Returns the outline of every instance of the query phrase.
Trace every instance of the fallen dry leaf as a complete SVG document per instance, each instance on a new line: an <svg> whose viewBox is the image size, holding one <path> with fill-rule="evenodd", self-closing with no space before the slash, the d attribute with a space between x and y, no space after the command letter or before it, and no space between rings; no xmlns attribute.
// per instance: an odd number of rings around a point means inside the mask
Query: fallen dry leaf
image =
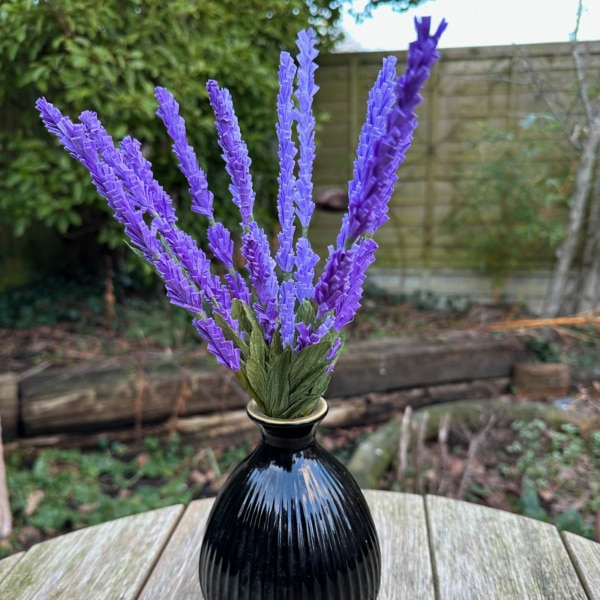
<svg viewBox="0 0 600 600"><path fill-rule="evenodd" d="M25 509L25 514L28 516L32 516L36 511L45 496L45 492L39 489L34 491L29 494L26 500Z"/></svg>

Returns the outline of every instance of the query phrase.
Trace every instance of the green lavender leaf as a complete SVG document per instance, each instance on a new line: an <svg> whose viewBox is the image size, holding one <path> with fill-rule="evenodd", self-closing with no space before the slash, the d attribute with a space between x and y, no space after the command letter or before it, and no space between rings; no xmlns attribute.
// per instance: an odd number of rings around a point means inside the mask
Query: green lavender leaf
<svg viewBox="0 0 600 600"><path fill-rule="evenodd" d="M244 314L244 321L247 327L246 331L251 332L255 328L262 329L257 320L254 312L250 306L243 302L238 301L242 307Z"/></svg>
<svg viewBox="0 0 600 600"><path fill-rule="evenodd" d="M283 351L283 345L280 332L279 330L276 330L272 336L271 343L269 349L269 363L273 363L277 356L279 356Z"/></svg>
<svg viewBox="0 0 600 600"><path fill-rule="evenodd" d="M269 350L263 336L261 329L257 327L252 329L249 342L250 356L259 363L264 365L267 357L268 350Z"/></svg>
<svg viewBox="0 0 600 600"><path fill-rule="evenodd" d="M289 347L282 350L282 351L269 366L266 381L264 401L268 408L268 414L274 417L279 417L287 406L290 389L290 369L292 360L293 352Z"/></svg>
<svg viewBox="0 0 600 600"><path fill-rule="evenodd" d="M313 324L316 318L316 314L314 308L309 300L305 299L299 306L296 315L296 322L303 322L308 325Z"/></svg>
<svg viewBox="0 0 600 600"><path fill-rule="evenodd" d="M291 405L309 396L314 396L314 389L318 387L321 379L328 376L324 373L325 369L323 365L320 365L316 368L303 379L300 384L294 387L290 393L289 400L290 405Z"/></svg>
<svg viewBox="0 0 600 600"><path fill-rule="evenodd" d="M257 361L254 357L250 356L245 364L245 374L251 386L257 395L253 396L256 401L260 400L263 404L268 405L266 398L267 375L265 368L264 361L262 362Z"/></svg>
<svg viewBox="0 0 600 600"><path fill-rule="evenodd" d="M239 382L242 386L248 393L256 402L260 409L263 413L268 414L267 409L262 399L256 392L250 383L246 375L245 368L245 364L240 370L234 373Z"/></svg>
<svg viewBox="0 0 600 600"><path fill-rule="evenodd" d="M327 356L332 346L331 341L322 341L317 344L305 347L298 353L294 354L292 364L290 384L294 389L316 368L322 371L329 363Z"/></svg>
<svg viewBox="0 0 600 600"><path fill-rule="evenodd" d="M252 321L248 319L247 315L246 306L243 302L235 298L232 302L231 314L234 319L238 321L239 329L249 334L253 330L253 325Z"/></svg>

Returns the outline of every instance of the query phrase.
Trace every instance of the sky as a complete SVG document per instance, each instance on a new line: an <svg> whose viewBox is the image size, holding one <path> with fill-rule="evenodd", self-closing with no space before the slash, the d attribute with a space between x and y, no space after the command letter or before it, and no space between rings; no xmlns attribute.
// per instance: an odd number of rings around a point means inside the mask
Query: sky
<svg viewBox="0 0 600 600"><path fill-rule="evenodd" d="M379 7L373 13L373 17L365 20L362 24L356 24L351 15L345 14L342 24L346 32L353 39L340 46L339 51L375 51L404 50L414 38L413 20L415 16L431 15L435 26L444 17L450 24L440 40L440 47L464 47L494 45L504 45L568 41L574 29L578 0L428 0L420 6L405 13L394 13L390 7ZM583 0L584 10L578 36L580 40L600 40L600 0ZM355 7L360 8L364 0L355 0Z"/></svg>

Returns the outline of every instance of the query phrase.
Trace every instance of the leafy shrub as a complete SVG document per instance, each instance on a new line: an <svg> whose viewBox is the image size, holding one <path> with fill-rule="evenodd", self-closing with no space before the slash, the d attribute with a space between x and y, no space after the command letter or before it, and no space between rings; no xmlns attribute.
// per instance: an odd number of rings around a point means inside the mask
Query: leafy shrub
<svg viewBox="0 0 600 600"><path fill-rule="evenodd" d="M551 429L542 420L536 419L530 422L516 421L512 427L518 434L517 440L507 447L507 453L515 459L514 466L501 463L500 468L503 473L521 479L520 512L527 516L554 523L559 529L565 529L593 539L595 517L600 509L600 431L594 432L585 440L574 425L566 424L558 430Z"/></svg>
<svg viewBox="0 0 600 600"><path fill-rule="evenodd" d="M258 218L270 218L276 195L276 142L274 119L279 53L283 48L295 52L294 42L297 31L313 21L326 47L336 37L331 25L339 15L339 9L331 9L325 0L288 0L284 2L221 0L149 2L138 0L108 0L91 7L87 0L6 0L0 6L0 183L0 225L7 224L19 236L37 221L60 232L96 230L99 240L114 248L121 243L121 236L109 215L105 202L96 194L84 169L58 148L42 126L33 105L37 97L43 95L73 117L86 108L97 111L115 140L129 133L142 141L144 150L153 163L157 177L182 209L180 213L185 229L198 239L202 228L188 211L187 187L170 152L170 142L159 119L155 115L154 87L158 84L168 87L181 104L181 113L187 121L189 140L195 147L216 198L219 214L227 225L235 225L239 219L229 199L228 184L217 144L213 118L205 87L206 79L215 78L232 91L241 127L253 158Z"/></svg>
<svg viewBox="0 0 600 600"><path fill-rule="evenodd" d="M494 289L501 290L508 274L512 271L541 264L544 256L549 258L564 236L564 213L572 182L569 170L570 162L557 149L545 126L525 122L504 130L486 127L480 139L472 145L478 154L474 164L463 172L459 192L445 225L452 234L458 235L465 263L490 276Z"/></svg>

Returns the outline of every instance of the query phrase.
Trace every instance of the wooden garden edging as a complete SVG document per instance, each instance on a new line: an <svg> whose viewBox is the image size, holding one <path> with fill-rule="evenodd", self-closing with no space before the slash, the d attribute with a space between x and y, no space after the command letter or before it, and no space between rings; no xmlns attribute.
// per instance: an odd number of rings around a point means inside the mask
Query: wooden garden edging
<svg viewBox="0 0 600 600"><path fill-rule="evenodd" d="M247 396L230 372L217 366L211 358L182 366L170 358L140 362L121 360L118 366L92 368L88 366L64 370L49 370L20 377L15 374L0 375L0 410L6 439L13 439L16 435L27 436L105 430L117 427L163 422L183 416L202 415L200 419L209 420L216 414L245 407ZM328 398L349 397L412 388L427 388L427 401L436 402L447 398L436 398L436 394L460 395L462 382L499 380L506 386L514 364L522 354L522 347L510 341L489 339L472 340L467 337L450 336L435 341L395 338L355 343L340 357L328 391Z"/></svg>

